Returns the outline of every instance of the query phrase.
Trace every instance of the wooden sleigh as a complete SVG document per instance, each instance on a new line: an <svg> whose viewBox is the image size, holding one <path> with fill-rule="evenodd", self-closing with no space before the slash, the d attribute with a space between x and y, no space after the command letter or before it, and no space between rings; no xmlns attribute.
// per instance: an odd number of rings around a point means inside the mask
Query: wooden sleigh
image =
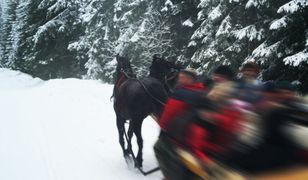
<svg viewBox="0 0 308 180"><path fill-rule="evenodd" d="M210 173L211 169L205 170L201 163L199 159L198 159L190 153L182 149L177 149L177 152L182 163L192 172L200 178L198 179L205 180L217 179L222 180L308 180L308 166L304 167L295 167L291 169L287 169L269 173L265 174L257 175L251 176L253 175L245 175L235 171L231 170L229 170L217 164L215 166L215 172L218 169L221 169L217 171L221 172L220 173L216 173L214 176L210 176Z"/></svg>

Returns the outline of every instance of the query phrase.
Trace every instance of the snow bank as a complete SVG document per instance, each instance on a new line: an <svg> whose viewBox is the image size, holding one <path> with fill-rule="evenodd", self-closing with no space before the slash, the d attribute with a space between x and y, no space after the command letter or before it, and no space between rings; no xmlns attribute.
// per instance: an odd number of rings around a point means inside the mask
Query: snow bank
<svg viewBox="0 0 308 180"><path fill-rule="evenodd" d="M38 78L34 78L31 76L20 72L2 68L0 68L0 91L9 90L18 90L35 86L43 82L42 80Z"/></svg>

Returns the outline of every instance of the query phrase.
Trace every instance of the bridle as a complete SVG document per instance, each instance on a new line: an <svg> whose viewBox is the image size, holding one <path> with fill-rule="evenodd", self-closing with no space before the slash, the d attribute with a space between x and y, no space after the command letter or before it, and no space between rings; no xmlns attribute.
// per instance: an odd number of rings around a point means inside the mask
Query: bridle
<svg viewBox="0 0 308 180"><path fill-rule="evenodd" d="M173 70L169 72L169 73L164 76L164 85L168 88L166 89L172 93L173 91L173 87L170 86L169 81L171 81L177 78L178 73L179 71L175 69L173 69Z"/></svg>
<svg viewBox="0 0 308 180"><path fill-rule="evenodd" d="M119 76L121 77L117 78L117 80L115 84L113 93L112 97L115 97L116 93L117 92L119 87L120 87L123 82L125 82L125 80L130 79L134 78L132 77L130 77L126 71L125 72L123 68L121 68L120 71Z"/></svg>

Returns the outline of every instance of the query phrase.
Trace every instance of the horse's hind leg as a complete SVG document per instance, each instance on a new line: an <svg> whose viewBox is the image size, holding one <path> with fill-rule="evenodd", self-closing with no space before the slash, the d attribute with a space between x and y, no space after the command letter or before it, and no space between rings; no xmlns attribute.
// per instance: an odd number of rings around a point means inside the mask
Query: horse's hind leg
<svg viewBox="0 0 308 180"><path fill-rule="evenodd" d="M142 119L138 121L134 121L137 123L134 123L134 132L136 136L138 147L138 151L136 159L136 163L135 166L138 167L142 167L143 157L142 159L143 153L143 140L141 132L142 123Z"/></svg>
<svg viewBox="0 0 308 180"><path fill-rule="evenodd" d="M118 116L117 117L117 126L119 137L119 142L121 146L123 153L124 157L128 156L129 154L130 153L126 150L125 149L124 135L125 129L124 125L125 121L126 120Z"/></svg>
<svg viewBox="0 0 308 180"><path fill-rule="evenodd" d="M126 135L128 135L127 150L127 151L131 151L131 153L133 153L132 146L131 142L133 134L133 126L131 122L129 124L128 134Z"/></svg>

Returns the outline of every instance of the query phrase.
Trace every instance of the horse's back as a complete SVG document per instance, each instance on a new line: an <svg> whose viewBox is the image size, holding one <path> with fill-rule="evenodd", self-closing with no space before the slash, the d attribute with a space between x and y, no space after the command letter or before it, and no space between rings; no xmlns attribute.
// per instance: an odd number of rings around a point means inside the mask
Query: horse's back
<svg viewBox="0 0 308 180"><path fill-rule="evenodd" d="M158 100L162 102L165 102L167 100L168 96L168 95L163 85L160 81L156 79L151 77L149 77L141 79L141 81L152 95Z"/></svg>
<svg viewBox="0 0 308 180"><path fill-rule="evenodd" d="M162 106L161 103L166 101L167 97L167 94L162 85L159 81L153 78L143 78L141 79L130 79L126 81L119 87L118 92L116 96L115 106L122 116L129 119L133 117L140 116L146 116L152 113L156 113L155 111L160 111L158 106Z"/></svg>

